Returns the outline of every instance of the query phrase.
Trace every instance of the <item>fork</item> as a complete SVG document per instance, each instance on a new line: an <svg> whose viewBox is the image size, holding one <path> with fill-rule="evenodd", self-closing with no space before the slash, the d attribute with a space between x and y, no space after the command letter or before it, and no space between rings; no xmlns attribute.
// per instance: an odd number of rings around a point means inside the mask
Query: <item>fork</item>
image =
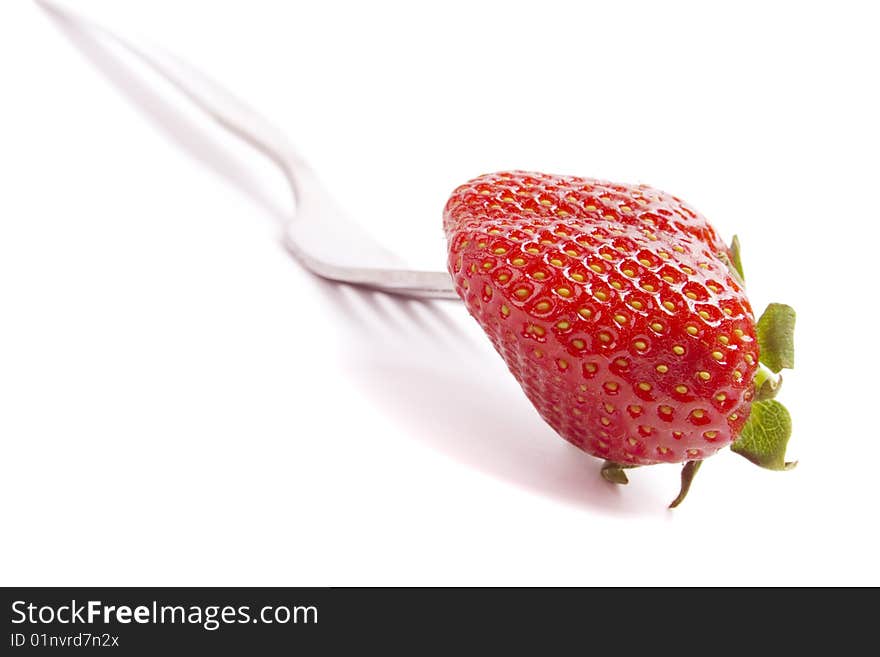
<svg viewBox="0 0 880 657"><path fill-rule="evenodd" d="M283 244L301 265L316 276L335 282L366 287L389 294L419 298L458 299L448 272L408 269L398 256L385 248L359 226L345 216L310 168L281 131L244 102L178 57L130 37L125 37L67 8L48 0L36 0L42 7L81 32L117 45L168 82L174 89L221 127L253 148L280 169L289 185L295 205L295 212L283 228Z"/></svg>

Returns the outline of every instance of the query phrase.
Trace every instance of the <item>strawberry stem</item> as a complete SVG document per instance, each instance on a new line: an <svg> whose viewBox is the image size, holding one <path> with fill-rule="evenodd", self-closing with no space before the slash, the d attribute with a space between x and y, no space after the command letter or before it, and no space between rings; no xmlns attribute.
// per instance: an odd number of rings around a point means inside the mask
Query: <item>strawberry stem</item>
<svg viewBox="0 0 880 657"><path fill-rule="evenodd" d="M755 389L754 401L763 401L774 398L778 393L783 381L782 376L774 374L763 364L759 364L759 368L756 373L754 381Z"/></svg>
<svg viewBox="0 0 880 657"><path fill-rule="evenodd" d="M701 460L687 462L683 467L681 473L681 487L678 495L669 506L670 509L675 508L680 505L687 495L690 489L694 477L702 464Z"/></svg>

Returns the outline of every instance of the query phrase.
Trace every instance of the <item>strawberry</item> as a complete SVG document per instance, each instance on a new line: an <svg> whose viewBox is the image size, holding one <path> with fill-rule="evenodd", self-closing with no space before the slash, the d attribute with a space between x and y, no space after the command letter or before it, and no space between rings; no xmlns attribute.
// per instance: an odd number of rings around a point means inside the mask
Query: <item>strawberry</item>
<svg viewBox="0 0 880 657"><path fill-rule="evenodd" d="M568 442L607 462L602 474L609 480L625 484L624 467L684 462L681 499L701 461L739 438L749 417L755 394L760 352L754 316L738 272L739 252L728 248L703 216L680 199L644 185L626 185L576 177L514 171L481 176L457 188L445 206L444 225L449 247L448 267L459 295L486 333L541 416ZM765 390L776 392L777 380L771 376Z"/></svg>

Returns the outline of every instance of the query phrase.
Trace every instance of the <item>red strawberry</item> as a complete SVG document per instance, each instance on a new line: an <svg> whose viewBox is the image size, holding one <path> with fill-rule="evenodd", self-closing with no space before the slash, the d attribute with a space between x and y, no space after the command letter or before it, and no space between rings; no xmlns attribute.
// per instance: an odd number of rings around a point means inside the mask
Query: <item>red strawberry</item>
<svg viewBox="0 0 880 657"><path fill-rule="evenodd" d="M564 438L586 452L615 464L613 472L626 481L619 468L667 462L698 462L737 439L750 413L759 354L754 316L742 285L730 264L735 258L703 216L677 198L643 185L624 185L583 178L516 171L481 176L456 189L445 207L444 225L449 245L448 266L457 290L543 418Z"/></svg>

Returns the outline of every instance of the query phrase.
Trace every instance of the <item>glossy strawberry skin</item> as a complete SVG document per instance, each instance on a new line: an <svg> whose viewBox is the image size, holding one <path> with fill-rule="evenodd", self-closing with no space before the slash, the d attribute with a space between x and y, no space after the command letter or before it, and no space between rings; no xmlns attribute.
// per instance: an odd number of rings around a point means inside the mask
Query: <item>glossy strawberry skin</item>
<svg viewBox="0 0 880 657"><path fill-rule="evenodd" d="M730 254L705 218L678 199L646 186L621 185L583 178L515 171L483 175L456 189L445 206L444 225L449 245L448 267L459 293L543 418L565 439L592 455L620 463L642 465L703 459L735 440L749 414L758 355L753 312L741 286L731 275L724 259Z"/></svg>

